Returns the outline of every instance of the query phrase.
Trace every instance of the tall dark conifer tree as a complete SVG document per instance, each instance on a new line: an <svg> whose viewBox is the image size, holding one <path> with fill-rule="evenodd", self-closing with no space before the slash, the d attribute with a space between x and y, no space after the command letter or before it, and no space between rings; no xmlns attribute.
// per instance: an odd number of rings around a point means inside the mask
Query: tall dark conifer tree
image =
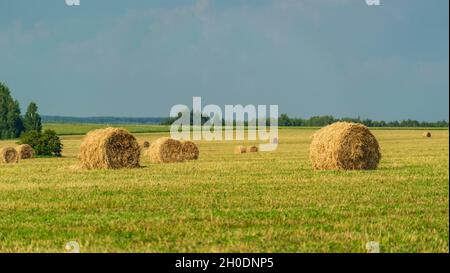
<svg viewBox="0 0 450 273"><path fill-rule="evenodd" d="M8 139L15 138L19 137L24 130L23 120L20 114L20 109L18 101L13 99L11 96L9 88L4 84L0 82L0 139Z"/></svg>

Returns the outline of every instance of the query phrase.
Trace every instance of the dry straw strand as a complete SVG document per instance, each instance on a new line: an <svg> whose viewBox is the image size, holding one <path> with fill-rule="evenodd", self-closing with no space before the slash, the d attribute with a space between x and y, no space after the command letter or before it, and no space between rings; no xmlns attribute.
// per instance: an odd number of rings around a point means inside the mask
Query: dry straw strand
<svg viewBox="0 0 450 273"><path fill-rule="evenodd" d="M19 158L19 154L14 147L5 147L0 150L0 162L5 164L14 163L18 163Z"/></svg>
<svg viewBox="0 0 450 273"><path fill-rule="evenodd" d="M152 143L147 151L147 155L152 163L172 163L185 161L182 152L182 145L180 141L176 140L166 137L155 140L153 143Z"/></svg>
<svg viewBox="0 0 450 273"><path fill-rule="evenodd" d="M33 149L30 145L26 144L24 144L17 146L16 149L19 155L19 159L29 159L33 158L34 154L34 150Z"/></svg>
<svg viewBox="0 0 450 273"><path fill-rule="evenodd" d="M84 139L80 148L80 152L78 157L83 169L109 169L132 168L139 168L140 147L135 137L125 130L116 128L107 128L105 129L100 129L89 132Z"/></svg>
<svg viewBox="0 0 450 273"><path fill-rule="evenodd" d="M318 170L373 170L377 168L381 158L380 147L377 140L367 127L361 124L344 122L338 122L323 128L314 134L310 149L310 157L313 169Z"/></svg>
<svg viewBox="0 0 450 273"><path fill-rule="evenodd" d="M197 160L199 157L199 149L197 145L194 142L190 141L183 141L182 143L181 141L182 147L182 152L184 160Z"/></svg>

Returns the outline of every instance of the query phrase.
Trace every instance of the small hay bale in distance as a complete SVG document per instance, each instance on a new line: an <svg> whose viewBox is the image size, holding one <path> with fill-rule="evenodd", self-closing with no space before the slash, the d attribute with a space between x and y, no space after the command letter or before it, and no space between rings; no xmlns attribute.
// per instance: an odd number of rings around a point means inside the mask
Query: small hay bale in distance
<svg viewBox="0 0 450 273"><path fill-rule="evenodd" d="M310 157L313 169L318 170L373 170L377 168L381 158L380 147L378 141L368 128L362 124L343 122L338 122L323 128L314 134L310 149Z"/></svg>
<svg viewBox="0 0 450 273"><path fill-rule="evenodd" d="M78 157L83 169L109 169L132 168L136 168L140 167L139 161L140 155L140 147L135 137L126 130L115 128L108 128L104 129L100 129L89 132L83 140L80 148L80 152Z"/></svg>
<svg viewBox="0 0 450 273"><path fill-rule="evenodd" d="M236 146L234 150L234 153L237 154L242 154L247 152L247 148L244 146Z"/></svg>
<svg viewBox="0 0 450 273"><path fill-rule="evenodd" d="M149 141L145 141L142 143L142 147L146 149L150 147L150 142Z"/></svg>
<svg viewBox="0 0 450 273"><path fill-rule="evenodd" d="M180 141L176 140L166 137L155 140L157 141L152 142L152 143L147 151L147 155L152 163L173 163L185 161L182 152L182 145Z"/></svg>
<svg viewBox="0 0 450 273"><path fill-rule="evenodd" d="M257 146L250 146L246 148L246 152L249 153L257 153L259 150Z"/></svg>
<svg viewBox="0 0 450 273"><path fill-rule="evenodd" d="M199 149L197 145L194 142L190 141L183 141L181 142L182 148L182 153L184 160L197 160L199 157Z"/></svg>
<svg viewBox="0 0 450 273"><path fill-rule="evenodd" d="M423 135L423 137L427 138L431 138L432 136L431 132L424 132Z"/></svg>
<svg viewBox="0 0 450 273"><path fill-rule="evenodd" d="M18 163L19 159L19 154L15 148L11 147L5 147L0 150L0 162L5 164Z"/></svg>
<svg viewBox="0 0 450 273"><path fill-rule="evenodd" d="M24 144L17 146L16 149L19 155L19 159L29 159L33 158L34 154L34 150L33 149L30 145L26 144Z"/></svg>

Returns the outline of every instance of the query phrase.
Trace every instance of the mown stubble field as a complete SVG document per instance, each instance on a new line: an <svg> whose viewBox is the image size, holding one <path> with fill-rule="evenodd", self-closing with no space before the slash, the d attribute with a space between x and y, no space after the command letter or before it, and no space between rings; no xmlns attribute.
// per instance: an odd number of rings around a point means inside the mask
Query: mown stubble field
<svg viewBox="0 0 450 273"><path fill-rule="evenodd" d="M281 129L279 149L273 153L233 155L234 146L242 143L224 142L199 142L201 157L195 162L161 165L150 164L143 156L141 169L84 171L72 168L77 162L76 155L82 136L63 136L64 158L40 158L23 161L15 165L0 165L0 252L65 252L64 245L71 240L79 242L82 252L366 252L365 246L368 241L380 242L382 252L449 252L449 130L435 130L431 139L422 138L422 130L373 130L382 147L383 157L379 171L321 172L312 171L308 157L310 140L314 129ZM137 134L138 140L154 140L168 133ZM15 142L0 141L0 148Z"/></svg>

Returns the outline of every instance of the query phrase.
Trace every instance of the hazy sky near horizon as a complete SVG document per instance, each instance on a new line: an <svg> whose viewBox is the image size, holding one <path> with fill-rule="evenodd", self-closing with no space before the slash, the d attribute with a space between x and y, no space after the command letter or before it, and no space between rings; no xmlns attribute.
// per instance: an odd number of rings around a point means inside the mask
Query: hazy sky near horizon
<svg viewBox="0 0 450 273"><path fill-rule="evenodd" d="M381 0L382 6L367 6L365 0L110 0L81 0L80 7L67 7L64 0L0 0L0 81L5 82L24 109L31 100L38 102L41 114L75 116L168 116L172 106L179 103L192 106L192 96L202 96L204 104L216 104L222 107L226 104L279 104L279 112L301 117L330 114L340 117L346 116L389 120L409 118L423 120L449 120L449 0Z"/></svg>

